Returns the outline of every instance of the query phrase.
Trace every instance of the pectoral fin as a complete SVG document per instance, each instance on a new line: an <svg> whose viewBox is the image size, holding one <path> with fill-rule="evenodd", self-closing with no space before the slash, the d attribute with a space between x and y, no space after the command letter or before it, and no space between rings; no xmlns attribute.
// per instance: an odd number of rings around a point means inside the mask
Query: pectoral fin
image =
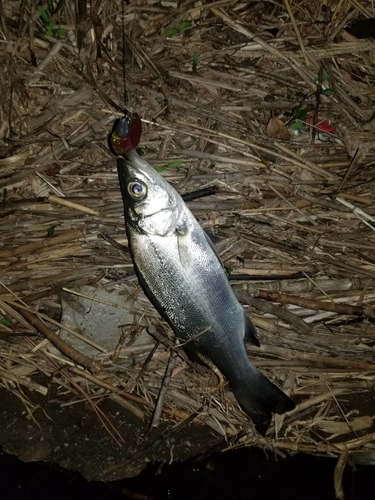
<svg viewBox="0 0 375 500"><path fill-rule="evenodd" d="M244 342L259 347L260 345L259 341L255 334L257 333L253 324L244 311L245 321L245 327Z"/></svg>
<svg viewBox="0 0 375 500"><path fill-rule="evenodd" d="M216 248L212 240L205 230L203 231L207 242L220 263L220 264L224 269L224 265Z"/></svg>
<svg viewBox="0 0 375 500"><path fill-rule="evenodd" d="M177 241L179 260L181 265L185 270L189 270L194 264L194 257L191 251L189 243L189 239L188 235L178 234L177 237Z"/></svg>

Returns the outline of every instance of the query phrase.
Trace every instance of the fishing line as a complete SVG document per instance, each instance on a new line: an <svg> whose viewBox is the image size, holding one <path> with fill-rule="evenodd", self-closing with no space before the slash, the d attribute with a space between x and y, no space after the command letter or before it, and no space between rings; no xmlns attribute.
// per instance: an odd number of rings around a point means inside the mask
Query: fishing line
<svg viewBox="0 0 375 500"><path fill-rule="evenodd" d="M109 144L112 151L113 152L118 155L122 155L129 151L136 149L140 140L142 132L142 123L139 115L131 110L131 101L130 96L127 90L126 79L127 75L126 56L126 50L125 13L124 3L128 0L123 0L121 13L122 17L121 23L122 29L122 66L123 102L124 106L123 116L115 121L112 132L109 137Z"/></svg>
<svg viewBox="0 0 375 500"><path fill-rule="evenodd" d="M127 106L128 104L127 94L126 79L126 47L125 24L125 13L124 4L127 0L123 0L122 3L122 38L122 63L123 69L122 67L123 85L123 95L124 109L125 115L127 114L128 110Z"/></svg>

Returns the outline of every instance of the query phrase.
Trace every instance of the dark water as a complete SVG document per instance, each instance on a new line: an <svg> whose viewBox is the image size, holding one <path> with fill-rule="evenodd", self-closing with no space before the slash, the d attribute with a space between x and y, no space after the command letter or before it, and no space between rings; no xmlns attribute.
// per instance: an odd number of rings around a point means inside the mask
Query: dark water
<svg viewBox="0 0 375 500"><path fill-rule="evenodd" d="M0 500L125 500L129 499L146 500L271 500L334 500L333 473L336 461L334 459L315 457L300 454L286 459L275 460L272 455L266 456L264 452L259 450L238 450L228 453L214 456L204 463L174 464L170 466L157 464L152 464L138 477L106 484L85 481L80 474L64 470L56 466L42 463L23 463L13 456L0 453ZM375 500L375 466L357 466L355 470L347 466L344 478L345 500Z"/></svg>

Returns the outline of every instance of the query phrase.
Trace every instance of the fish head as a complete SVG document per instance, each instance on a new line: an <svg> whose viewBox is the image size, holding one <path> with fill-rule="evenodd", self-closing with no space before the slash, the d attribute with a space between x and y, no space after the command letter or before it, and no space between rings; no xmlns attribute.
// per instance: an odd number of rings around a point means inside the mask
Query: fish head
<svg viewBox="0 0 375 500"><path fill-rule="evenodd" d="M166 236L176 232L183 233L184 224L182 215L183 209L183 203L181 198L171 185L166 182L160 174L134 151L130 151L124 154L124 158L118 159L118 171L121 189L125 210L126 223L132 224L139 232L154 235Z"/></svg>

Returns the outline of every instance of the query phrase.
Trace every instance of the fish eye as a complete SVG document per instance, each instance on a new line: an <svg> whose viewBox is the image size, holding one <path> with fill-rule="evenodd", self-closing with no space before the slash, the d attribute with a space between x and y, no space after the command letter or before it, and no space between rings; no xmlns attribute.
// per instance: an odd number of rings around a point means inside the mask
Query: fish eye
<svg viewBox="0 0 375 500"><path fill-rule="evenodd" d="M128 183L128 191L130 195L133 199L143 199L145 196L147 191L146 186L142 183L135 181Z"/></svg>

